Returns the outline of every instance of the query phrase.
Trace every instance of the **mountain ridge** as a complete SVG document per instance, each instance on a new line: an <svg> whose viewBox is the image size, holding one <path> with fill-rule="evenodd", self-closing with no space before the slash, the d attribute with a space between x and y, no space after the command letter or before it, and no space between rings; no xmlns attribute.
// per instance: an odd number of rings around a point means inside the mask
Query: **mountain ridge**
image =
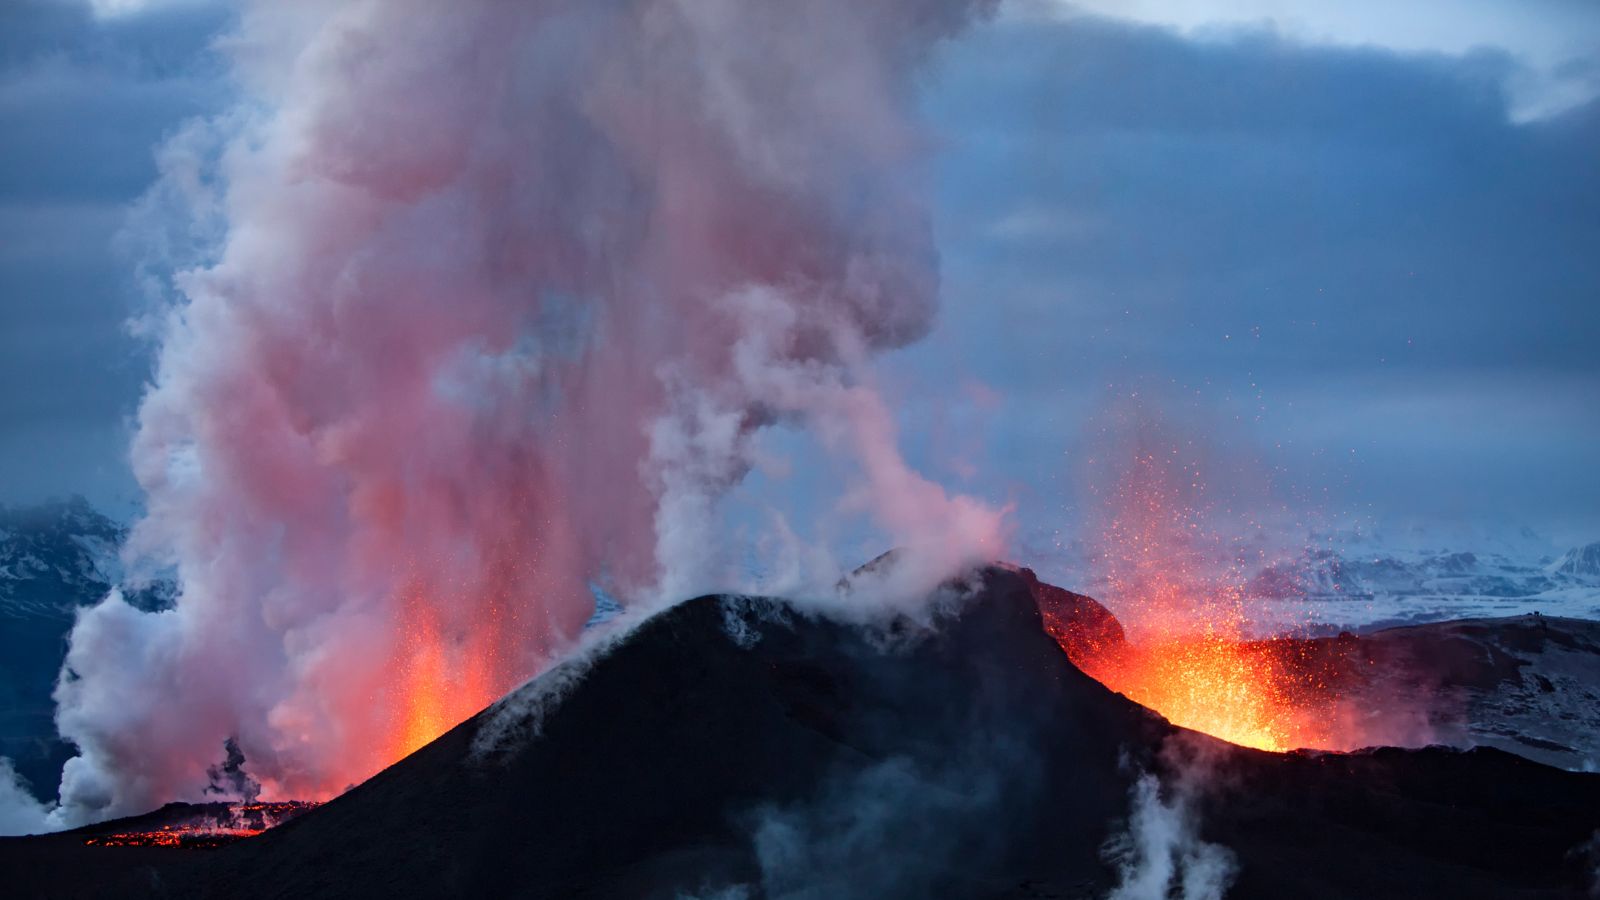
<svg viewBox="0 0 1600 900"><path fill-rule="evenodd" d="M619 637L574 671L553 669L346 794L269 832L214 851L120 856L63 835L0 841L0 867L25 896L365 896L682 897L1104 897L1131 864L1105 850L1139 838L1130 823L1154 814L1182 840L1232 862L1233 897L1575 896L1585 888L1594 863L1584 848L1600 821L1600 776L1562 771L1488 748L1273 754L1239 748L1171 725L1077 671L1049 634L1029 581L1016 571L989 567L929 622L844 623L783 599L712 595L672 606ZM498 741L477 740L500 718Z"/></svg>
<svg viewBox="0 0 1600 900"><path fill-rule="evenodd" d="M72 747L59 739L55 731L52 692L65 656L67 638L79 609L99 602L125 578L119 554L128 532L126 526L95 510L82 496L27 506L0 506L0 757L9 758L35 795L52 796L64 762L72 755ZM171 605L176 589L171 581L158 581L123 591L130 603L146 611Z"/></svg>

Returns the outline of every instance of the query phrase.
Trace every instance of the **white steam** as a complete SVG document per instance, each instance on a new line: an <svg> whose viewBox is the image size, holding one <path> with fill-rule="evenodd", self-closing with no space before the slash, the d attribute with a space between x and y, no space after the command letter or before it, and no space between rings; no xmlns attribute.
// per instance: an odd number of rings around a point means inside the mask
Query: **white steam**
<svg viewBox="0 0 1600 900"><path fill-rule="evenodd" d="M1148 773L1140 776L1132 790L1132 805L1127 831L1113 839L1107 849L1107 858L1118 867L1120 881L1109 897L1113 900L1222 900L1236 872L1236 861L1227 848L1201 840L1189 796L1181 790L1169 799L1162 799L1159 779Z"/></svg>
<svg viewBox="0 0 1600 900"><path fill-rule="evenodd" d="M51 830L49 819L50 809L35 798L9 758L0 757L0 836L22 835L40 833Z"/></svg>
<svg viewBox="0 0 1600 900"><path fill-rule="evenodd" d="M836 499L875 522L887 543L907 544L927 580L999 552L1001 513L924 480L901 459L890 408L872 387L870 358L925 334L935 313L938 262L923 198L925 140L912 116L915 71L933 44L962 27L986 0L817 0L802 5L713 0L456 0L258 0L226 41L243 97L229 113L191 128L162 157L167 174L148 206L184 213L150 244L159 256L202 250L174 280L170 307L147 322L161 346L158 371L140 409L132 460L149 502L128 548L132 563L175 568L181 588L174 610L142 614L115 596L80 616L58 694L60 732L80 749L64 772L56 823L72 824L198 794L231 737L268 798L329 796L499 695L565 648L591 612L590 582L639 605L727 584L736 557L716 528L718 502L754 466L760 429L778 422L808 429L857 476Z"/></svg>

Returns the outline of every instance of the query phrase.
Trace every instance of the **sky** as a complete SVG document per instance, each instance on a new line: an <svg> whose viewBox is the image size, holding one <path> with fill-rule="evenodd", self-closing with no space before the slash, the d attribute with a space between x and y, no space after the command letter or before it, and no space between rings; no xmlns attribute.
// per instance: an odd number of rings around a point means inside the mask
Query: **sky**
<svg viewBox="0 0 1600 900"><path fill-rule="evenodd" d="M126 515L139 496L125 458L131 418L150 368L151 348L126 326L141 311L135 258L118 239L131 208L157 178L156 147L188 118L219 107L226 97L220 61L207 51L214 35L227 21L223 10L200 6L154 9L121 17L98 18L89 7L62 0L8 0L0 6L0 501L23 503L80 492L101 507Z"/></svg>
<svg viewBox="0 0 1600 900"><path fill-rule="evenodd" d="M924 80L922 102L934 139L934 210L944 278L941 318L931 336L881 363L911 457L941 482L1015 505L1025 535L1072 528L1091 501L1098 463L1115 451L1130 399L1178 440L1202 442L1228 463L1217 476L1306 522L1349 520L1455 522L1535 529L1560 545L1600 539L1600 4L1584 0L1431 0L1412 2L1021 0L941 51ZM230 95L216 41L231 19L221 2L9 0L0 5L0 503L76 493L119 515L138 507L125 456L131 418L148 375L152 348L137 334L144 248L123 227L155 178L157 148L190 118L225 108Z"/></svg>

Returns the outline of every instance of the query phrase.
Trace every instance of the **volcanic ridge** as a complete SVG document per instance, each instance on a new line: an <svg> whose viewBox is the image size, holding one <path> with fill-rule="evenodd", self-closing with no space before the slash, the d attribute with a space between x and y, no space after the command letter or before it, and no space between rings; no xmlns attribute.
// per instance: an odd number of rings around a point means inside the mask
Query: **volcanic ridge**
<svg viewBox="0 0 1600 900"><path fill-rule="evenodd" d="M846 622L782 599L708 595L673 606L554 668L342 796L320 806L288 808L276 828L178 850L155 846L103 846L106 837L176 828L198 816L234 813L175 804L147 816L53 835L0 840L0 890L13 897L297 897L340 896L693 897L1098 897L1142 886L1153 896L1312 897L1580 897L1592 886L1600 844L1600 775L1564 770L1492 747L1261 752L1178 727L1089 677L1062 650L1074 640L1123 641L1117 620L1094 600L1042 583L1028 570L992 565L938 591L921 615ZM1482 670L1458 655L1489 632L1565 653L1593 639L1558 622L1458 623L1441 638L1389 637L1353 655L1334 638L1325 645L1336 658L1444 659L1492 688L1522 671L1507 650Z"/></svg>

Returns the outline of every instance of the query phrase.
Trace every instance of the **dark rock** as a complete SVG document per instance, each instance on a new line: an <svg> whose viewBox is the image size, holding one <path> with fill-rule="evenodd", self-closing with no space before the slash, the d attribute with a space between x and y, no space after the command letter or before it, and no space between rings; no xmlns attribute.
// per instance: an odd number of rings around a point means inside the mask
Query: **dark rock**
<svg viewBox="0 0 1600 900"><path fill-rule="evenodd" d="M221 849L172 855L90 848L69 836L0 840L0 876L10 896L229 897L417 896L694 897L740 885L754 898L805 888L826 897L1105 897L1118 876L1101 856L1107 839L1126 828L1131 787L1142 771L1188 787L1202 839L1226 846L1239 862L1233 897L1578 896L1589 884L1588 842L1600 824L1600 776L1562 771L1493 750L1382 750L1351 754L1275 754L1246 750L1174 728L1074 669L1048 633L1035 602L1060 608L1063 598L1024 572L990 568L977 575L970 597L943 596L934 628L903 620L871 626L840 623L771 599L703 597L664 611L588 662L563 664L350 792L272 831ZM1065 608L1091 614L1094 608L1070 599Z"/></svg>

